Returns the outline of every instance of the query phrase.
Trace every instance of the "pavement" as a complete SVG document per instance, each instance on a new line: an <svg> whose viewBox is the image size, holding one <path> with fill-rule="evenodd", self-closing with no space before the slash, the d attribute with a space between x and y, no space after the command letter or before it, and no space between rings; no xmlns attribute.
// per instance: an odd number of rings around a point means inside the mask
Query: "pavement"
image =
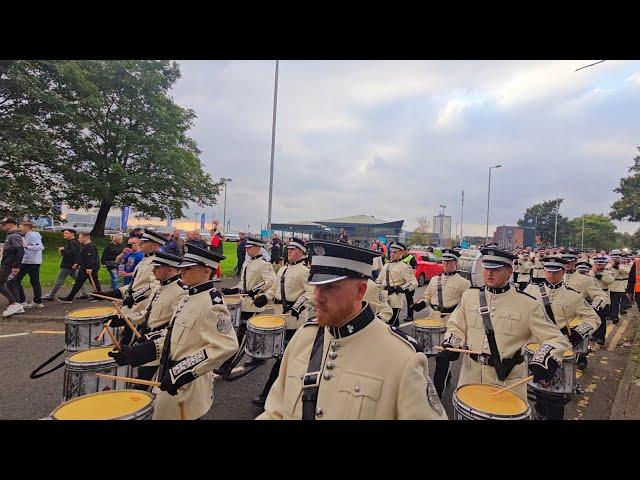
<svg viewBox="0 0 640 480"><path fill-rule="evenodd" d="M71 310L105 304L104 302L90 303L86 300L76 300L72 305L46 301L44 309L26 310L26 313L0 319L0 362L4 367L0 372L0 419L37 419L45 417L62 402L64 368L35 380L29 379L29 373L48 358L64 348L64 315ZM640 322L638 312L634 306L618 325L607 325L606 345L589 354L586 372L578 372L578 380L585 392L576 395L565 408L565 420L640 419L640 366L633 359L632 351L640 351L640 338L634 335ZM273 364L273 359L242 378L230 383L217 377L214 386L214 406L204 418L215 420L246 420L255 418L261 411L249 401L258 395L267 379ZM453 419L452 393L458 380L460 361L451 364L452 384L443 393L443 404L449 417ZM221 282L215 285L219 288L234 285L239 279L226 276ZM400 327L410 334L410 323L404 323ZM415 299L425 291L423 287L418 289ZM435 363L429 361L431 377ZM425 316L424 312L418 312L415 319ZM0 300L0 308L4 308L6 301ZM241 372L244 367L238 366L235 372ZM64 354L57 360L63 360L68 355Z"/></svg>

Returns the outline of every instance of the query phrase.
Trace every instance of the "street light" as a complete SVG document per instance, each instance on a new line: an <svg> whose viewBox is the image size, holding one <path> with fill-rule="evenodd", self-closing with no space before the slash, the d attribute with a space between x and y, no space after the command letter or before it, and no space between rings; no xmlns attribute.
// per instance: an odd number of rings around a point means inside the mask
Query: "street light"
<svg viewBox="0 0 640 480"><path fill-rule="evenodd" d="M228 229L226 226L226 205L227 187L227 183L232 181L232 179L230 178L221 178L222 183L223 181L225 193L224 200L223 221L223 228Z"/></svg>
<svg viewBox="0 0 640 480"><path fill-rule="evenodd" d="M488 187L487 212L486 227L486 229L485 246L488 242L488 232L489 222L490 204L490 200L491 178L491 170L495 168L501 168L501 164L490 167L489 166Z"/></svg>
<svg viewBox="0 0 640 480"><path fill-rule="evenodd" d="M559 206L559 199L558 196L556 200L555 213L555 217L554 236L554 247L558 246L557 245L557 221Z"/></svg>
<svg viewBox="0 0 640 480"><path fill-rule="evenodd" d="M271 152L270 175L269 196L268 213L268 219L267 229L270 234L271 228L272 199L273 183L274 155L275 142L276 126L277 99L278 85L278 75L279 61L276 60L275 69L274 96L272 130Z"/></svg>

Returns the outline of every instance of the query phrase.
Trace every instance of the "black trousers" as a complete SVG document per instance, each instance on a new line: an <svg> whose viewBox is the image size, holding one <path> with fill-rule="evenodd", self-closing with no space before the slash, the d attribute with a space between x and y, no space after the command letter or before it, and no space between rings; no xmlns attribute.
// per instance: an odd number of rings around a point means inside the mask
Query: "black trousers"
<svg viewBox="0 0 640 480"><path fill-rule="evenodd" d="M11 267L7 265L0 268L0 294L6 297L9 303L10 304L17 303L19 296L19 292L16 283L15 278L9 281L8 278L11 274Z"/></svg>
<svg viewBox="0 0 640 480"><path fill-rule="evenodd" d="M628 298L626 294L627 293L624 293L621 299L620 309L622 314L626 314L627 310L631 308L631 303Z"/></svg>
<svg viewBox="0 0 640 480"><path fill-rule="evenodd" d="M601 321L601 324L595 332L594 331L593 337L595 340L600 339L605 339L606 329L606 321L609 314L610 307L608 304L604 309L598 310L597 313Z"/></svg>
<svg viewBox="0 0 640 480"><path fill-rule="evenodd" d="M159 366L146 367L144 366L138 366L138 374L136 378L144 380L151 380L159 367ZM133 389L135 389L151 391L152 388L153 387L139 384L131 384ZM161 381L161 379L158 380Z"/></svg>
<svg viewBox="0 0 640 480"><path fill-rule="evenodd" d="M277 357L272 368L268 379L264 387L260 396L266 398L273 384L277 380L282 359L282 357ZM296 330L287 329L285 333L285 348L288 343L296 332Z"/></svg>
<svg viewBox="0 0 640 480"><path fill-rule="evenodd" d="M564 411L565 407L557 402L549 402L545 399L537 399L535 404L536 416L536 420L564 420Z"/></svg>
<svg viewBox="0 0 640 480"><path fill-rule="evenodd" d="M619 312L621 304L622 298L626 296L624 292L610 292L611 303L610 308L610 319L617 321L619 320Z"/></svg>
<svg viewBox="0 0 640 480"><path fill-rule="evenodd" d="M404 293L406 298L407 304L407 318L413 320L413 311L410 307L413 303L414 293L416 292L412 291L408 291Z"/></svg>
<svg viewBox="0 0 640 480"><path fill-rule="evenodd" d="M18 302L22 303L26 301L25 293L21 283L23 278L27 275L29 276L30 283L33 289L34 299L34 303L41 303L42 291L39 276L40 268L41 264L28 264L22 263L19 272L16 276L15 281L17 286L19 297Z"/></svg>
<svg viewBox="0 0 640 480"><path fill-rule="evenodd" d="M401 308L392 308L392 316L388 323L388 324L392 326L399 327L400 322L399 317L399 313L400 315Z"/></svg>
<svg viewBox="0 0 640 480"><path fill-rule="evenodd" d="M438 396L442 399L442 394L445 387L446 378L449 374L450 366L450 361L440 357L435 356L435 360L436 364L434 374L434 385L436 389Z"/></svg>
<svg viewBox="0 0 640 480"><path fill-rule="evenodd" d="M89 277L86 273L86 269L80 266L77 277L72 289L67 298L73 299L85 282ZM101 292L100 284L98 278L98 270L93 268L91 276L96 286L97 292Z"/></svg>

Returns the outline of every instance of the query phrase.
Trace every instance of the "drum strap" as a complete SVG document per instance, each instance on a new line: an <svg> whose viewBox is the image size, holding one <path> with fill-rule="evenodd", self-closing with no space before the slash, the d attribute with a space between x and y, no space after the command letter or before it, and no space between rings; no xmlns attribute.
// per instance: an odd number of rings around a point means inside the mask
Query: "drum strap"
<svg viewBox="0 0 640 480"><path fill-rule="evenodd" d="M315 420L316 416L316 408L320 382L321 378L321 372L324 342L324 333L325 329L319 327L313 345L307 371L303 378L302 409L302 420Z"/></svg>
<svg viewBox="0 0 640 480"><path fill-rule="evenodd" d="M502 362L495 338L495 333L492 324L488 306L487 305L485 290L481 289L479 292L479 301L480 307L479 312L482 317L486 336L488 341L492 359L493 367L495 368L497 376L500 381L504 381L510 372L505 373L505 369Z"/></svg>
<svg viewBox="0 0 640 480"><path fill-rule="evenodd" d="M142 331L143 334L147 332L148 330L148 322L153 305L160 292L161 289L158 289L154 294L154 295L151 299L149 304L146 310L144 319L143 319L141 327Z"/></svg>
<svg viewBox="0 0 640 480"><path fill-rule="evenodd" d="M283 314L287 312L289 310L289 306L287 303L285 289L285 277L286 271L288 268L288 266L285 266L280 281L280 288L281 300L283 307Z"/></svg>
<svg viewBox="0 0 640 480"><path fill-rule="evenodd" d="M541 297L543 301L544 307L548 317L553 323L555 325L557 325L547 292L543 283L541 283L537 286L539 286Z"/></svg>
<svg viewBox="0 0 640 480"><path fill-rule="evenodd" d="M438 301L439 311L442 311L444 308L443 300L442 281L442 275L440 275L439 277L438 275L437 287Z"/></svg>
<svg viewBox="0 0 640 480"><path fill-rule="evenodd" d="M169 365L169 360L171 337L172 331L174 324L176 316L174 316L170 322L167 327L167 331L164 342L160 360L160 365L158 371L158 380L161 381L167 368L171 368Z"/></svg>
<svg viewBox="0 0 640 480"><path fill-rule="evenodd" d="M136 268L133 273L130 283L128 285L128 294L129 296L133 296L133 286L136 276L138 272L138 269Z"/></svg>
<svg viewBox="0 0 640 480"><path fill-rule="evenodd" d="M391 286L390 283L390 265L388 264L386 271L386 281L387 285L386 289L389 290Z"/></svg>
<svg viewBox="0 0 640 480"><path fill-rule="evenodd" d="M246 272L248 264L248 261L244 266L243 268L242 275L243 289L243 293L246 293L247 291L247 285Z"/></svg>

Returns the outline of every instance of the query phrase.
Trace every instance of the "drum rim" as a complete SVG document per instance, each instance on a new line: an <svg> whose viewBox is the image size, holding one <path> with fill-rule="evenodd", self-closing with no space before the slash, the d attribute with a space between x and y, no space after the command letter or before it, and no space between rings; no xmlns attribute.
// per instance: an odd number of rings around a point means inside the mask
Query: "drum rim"
<svg viewBox="0 0 640 480"><path fill-rule="evenodd" d="M85 320L102 318L116 316L117 318L118 314L116 307L87 307L85 308L77 309L69 311L65 315L65 319L76 320ZM97 309L100 308L110 308L114 311L110 314L106 314L98 316L78 317L70 317L69 315L75 312L83 310Z"/></svg>
<svg viewBox="0 0 640 480"><path fill-rule="evenodd" d="M277 331L283 328L286 328L286 321L283 315L278 315L267 314L263 315L256 315L252 317L247 320L247 330L251 327L255 330L270 331ZM264 317L274 317L279 318L283 322L281 326L268 327L256 326L250 322L257 317Z"/></svg>
<svg viewBox="0 0 640 480"><path fill-rule="evenodd" d="M89 397L100 395L108 395L116 393L135 393L150 396L150 401L148 404L133 412L122 415L117 417L100 419L94 419L97 420L120 420L137 413L154 407L155 399L155 394L144 390L128 389L120 389L116 390L111 390L92 393L72 398L58 405L50 414L53 419L61 421L65 421L55 417L55 413L61 409L64 406L73 402L80 401Z"/></svg>
<svg viewBox="0 0 640 480"><path fill-rule="evenodd" d="M73 357L86 351L101 349L108 349L113 350L113 345L103 345L99 346L87 348L77 351L73 352L65 361L65 363L77 365L102 364L101 363L107 362L111 363L116 361L111 356L102 360L86 361L78 361L72 360L72 356Z"/></svg>
<svg viewBox="0 0 640 480"><path fill-rule="evenodd" d="M519 420L529 418L532 410L527 400L523 400L520 396L512 392L506 392L515 396L525 404L526 408L522 413L516 414L496 414L483 411L470 406L469 406L460 399L457 394L460 389L465 387L472 386L485 385L493 387L500 388L499 386L486 384L473 383L460 386L455 389L452 396L452 403L455 409L457 404L463 411L473 412L477 412L483 415L492 415L486 420Z"/></svg>

